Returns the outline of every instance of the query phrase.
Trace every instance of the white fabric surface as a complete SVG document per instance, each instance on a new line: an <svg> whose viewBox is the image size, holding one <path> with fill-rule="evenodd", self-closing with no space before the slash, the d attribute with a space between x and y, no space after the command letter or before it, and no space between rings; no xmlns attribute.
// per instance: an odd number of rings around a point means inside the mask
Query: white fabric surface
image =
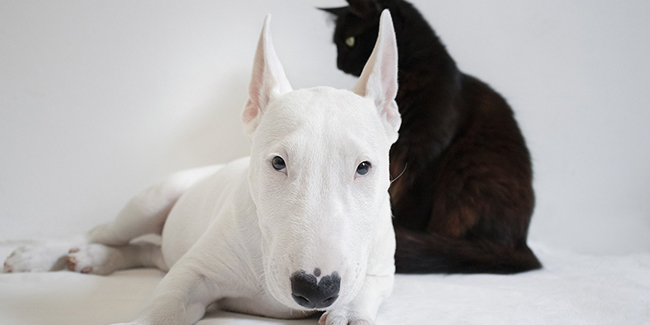
<svg viewBox="0 0 650 325"><path fill-rule="evenodd" d="M543 270L508 276L490 275L397 275L393 295L381 307L377 321L378 325L427 324L583 324L588 325L609 324L650 324L650 252L620 256L589 256L549 249L538 245L532 245L545 267ZM103 324L130 320L149 297L164 273L150 269L120 271L108 277L72 273L67 271L44 273L0 274L0 324L20 325L25 324ZM317 317L294 321L272 319L212 310L199 324L204 325L227 324L289 324L296 325L317 323ZM18 244L6 243L0 245L0 258L4 259Z"/></svg>

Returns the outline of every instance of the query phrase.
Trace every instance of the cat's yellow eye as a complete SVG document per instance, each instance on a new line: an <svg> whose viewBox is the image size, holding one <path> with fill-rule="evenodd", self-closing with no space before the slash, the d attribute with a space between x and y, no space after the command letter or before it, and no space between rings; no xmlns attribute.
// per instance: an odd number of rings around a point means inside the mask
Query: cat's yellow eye
<svg viewBox="0 0 650 325"><path fill-rule="evenodd" d="M346 45L349 47L353 47L355 43L355 37L353 36L348 37L345 41Z"/></svg>

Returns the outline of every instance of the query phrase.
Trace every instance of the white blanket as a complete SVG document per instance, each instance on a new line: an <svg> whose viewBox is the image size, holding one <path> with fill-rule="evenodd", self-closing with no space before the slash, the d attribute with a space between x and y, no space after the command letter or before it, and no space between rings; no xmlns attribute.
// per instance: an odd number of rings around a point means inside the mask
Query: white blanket
<svg viewBox="0 0 650 325"><path fill-rule="evenodd" d="M492 275L397 275L393 294L381 307L377 321L378 325L437 324L563 324L621 324L625 325L650 324L650 253L634 254L623 256L588 256L548 249L539 245L531 245L544 265L543 270L508 276ZM67 271L43 273L0 274L0 324L16 325L29 324L103 324L130 320L147 300L164 273L150 268L118 272L108 277L72 273ZM296 321L278 320L213 310L199 324L204 325L227 324L313 324L317 324L317 317ZM0 259L4 259L18 244L6 243L0 245Z"/></svg>

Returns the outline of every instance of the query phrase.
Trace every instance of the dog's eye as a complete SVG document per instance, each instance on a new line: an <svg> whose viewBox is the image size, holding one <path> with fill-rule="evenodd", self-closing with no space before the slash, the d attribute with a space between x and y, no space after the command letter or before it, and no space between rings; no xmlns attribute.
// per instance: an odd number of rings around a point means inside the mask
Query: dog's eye
<svg viewBox="0 0 650 325"><path fill-rule="evenodd" d="M275 170L280 171L286 168L286 166L285 162L282 157L276 156L272 159L272 165Z"/></svg>
<svg viewBox="0 0 650 325"><path fill-rule="evenodd" d="M353 36L351 36L345 39L346 46L347 45L349 47L353 47L355 43L355 37Z"/></svg>
<svg viewBox="0 0 650 325"><path fill-rule="evenodd" d="M370 170L371 166L370 162L366 161L365 161L361 163L360 163L357 168L356 171L357 175L363 176L367 174L368 174L369 170Z"/></svg>

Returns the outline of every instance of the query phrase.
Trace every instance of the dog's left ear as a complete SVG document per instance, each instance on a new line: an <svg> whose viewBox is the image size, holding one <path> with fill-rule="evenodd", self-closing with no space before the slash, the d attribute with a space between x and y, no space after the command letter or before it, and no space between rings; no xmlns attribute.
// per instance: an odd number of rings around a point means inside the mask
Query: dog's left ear
<svg viewBox="0 0 650 325"><path fill-rule="evenodd" d="M250 135L255 131L266 108L273 96L283 94L292 90L292 87L287 79L282 66L276 54L271 40L270 27L271 16L270 14L265 17L264 26L258 44L254 61L252 75L249 87L249 98L244 108L242 115L242 119L244 126L244 131L246 135Z"/></svg>
<svg viewBox="0 0 650 325"><path fill-rule="evenodd" d="M401 122L401 118L395 98L397 93L398 85L397 81L398 61L397 44L391 16L388 9L384 9L381 15L378 38L373 51L365 66L359 79L353 90L358 95L373 99L383 122L389 137L393 142L397 140L398 132Z"/></svg>

